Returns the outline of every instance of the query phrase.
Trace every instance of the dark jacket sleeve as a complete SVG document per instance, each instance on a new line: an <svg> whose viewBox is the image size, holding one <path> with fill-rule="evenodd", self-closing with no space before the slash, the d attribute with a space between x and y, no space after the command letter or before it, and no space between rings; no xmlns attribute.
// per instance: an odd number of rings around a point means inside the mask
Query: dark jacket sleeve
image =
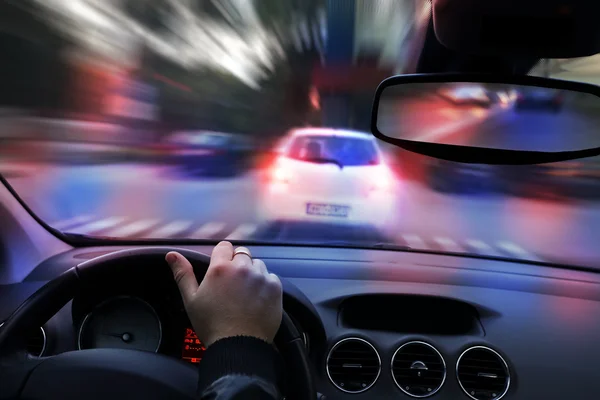
<svg viewBox="0 0 600 400"><path fill-rule="evenodd" d="M280 355L273 346L262 340L251 337L239 336L219 340L208 347L200 364L199 371L198 398L202 400L236 400L241 399L272 400L281 399L279 388L282 381L283 361Z"/></svg>

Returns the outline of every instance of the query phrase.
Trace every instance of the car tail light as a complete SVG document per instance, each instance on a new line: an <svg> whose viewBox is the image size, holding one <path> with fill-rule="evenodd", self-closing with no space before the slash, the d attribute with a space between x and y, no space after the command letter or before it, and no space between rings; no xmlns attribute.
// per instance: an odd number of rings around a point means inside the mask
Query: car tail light
<svg viewBox="0 0 600 400"><path fill-rule="evenodd" d="M371 192L387 192L391 191L393 184L393 178L391 172L387 170L385 170L380 173L376 174L371 180Z"/></svg>
<svg viewBox="0 0 600 400"><path fill-rule="evenodd" d="M274 183L278 183L287 184L289 183L290 176L289 171L288 171L282 167L276 167L273 172L272 177Z"/></svg>
<svg viewBox="0 0 600 400"><path fill-rule="evenodd" d="M279 192L287 190L290 183L291 178L291 174L289 170L282 166L276 161L272 170L271 171L270 176L271 190L274 191Z"/></svg>

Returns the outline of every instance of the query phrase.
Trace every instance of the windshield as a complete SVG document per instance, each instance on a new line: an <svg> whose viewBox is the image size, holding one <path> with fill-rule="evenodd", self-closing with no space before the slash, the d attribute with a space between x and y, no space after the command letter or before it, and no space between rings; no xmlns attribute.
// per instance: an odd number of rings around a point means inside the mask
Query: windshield
<svg viewBox="0 0 600 400"><path fill-rule="evenodd" d="M386 244L421 250L591 266L600 265L600 247L595 233L600 226L600 164L596 158L546 165L507 168L450 163L415 155L368 137L374 88L388 76L416 71L430 13L429 0L269 0L177 1L36 0L27 2L3 2L2 9L14 22L0 33L0 47L4 62L0 63L0 172L38 217L61 232L101 238L234 240L276 243L381 247ZM562 107L563 97L541 98L537 93L491 92L471 84L445 91L415 94L397 110L424 137L490 140L504 137L523 142L542 140L548 127L581 137L599 131L598 119L583 109L576 124L572 113ZM584 59L543 61L534 66L531 74L598 83L600 75L598 56Z"/></svg>

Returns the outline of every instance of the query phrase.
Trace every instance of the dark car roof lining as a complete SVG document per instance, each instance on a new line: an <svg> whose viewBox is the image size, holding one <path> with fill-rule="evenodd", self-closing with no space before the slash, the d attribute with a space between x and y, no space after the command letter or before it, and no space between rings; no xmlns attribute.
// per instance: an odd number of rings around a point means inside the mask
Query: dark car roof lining
<svg viewBox="0 0 600 400"><path fill-rule="evenodd" d="M434 32L433 19L429 20L424 44L420 54L416 69L416 73L447 73L452 72L459 73L481 73L525 75L536 65L539 59L534 57L527 59L519 57L510 58L498 57L482 56L458 53L447 48L439 42Z"/></svg>

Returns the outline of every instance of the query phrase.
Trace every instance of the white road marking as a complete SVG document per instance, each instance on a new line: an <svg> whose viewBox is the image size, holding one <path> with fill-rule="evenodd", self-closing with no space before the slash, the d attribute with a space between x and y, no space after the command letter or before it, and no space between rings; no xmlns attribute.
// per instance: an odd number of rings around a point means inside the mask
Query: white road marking
<svg viewBox="0 0 600 400"><path fill-rule="evenodd" d="M462 252L462 248L458 245L452 240L448 238L444 237L435 237L434 239L445 251L454 252Z"/></svg>
<svg viewBox="0 0 600 400"><path fill-rule="evenodd" d="M468 239L467 241L466 239L466 244L474 249L480 254L491 255L495 253L491 246L480 240L472 239Z"/></svg>
<svg viewBox="0 0 600 400"><path fill-rule="evenodd" d="M532 260L537 260L537 258L519 246L510 242L504 241L498 243L498 247L507 252L520 258Z"/></svg>
<svg viewBox="0 0 600 400"><path fill-rule="evenodd" d="M58 230L61 230L73 225L85 224L86 223L90 222L94 217L87 215L81 215L65 220L59 221L55 223L49 225L54 228Z"/></svg>
<svg viewBox="0 0 600 400"><path fill-rule="evenodd" d="M121 237L128 237L136 235L141 233L151 228L160 222L159 220L153 219L147 219L143 220L139 220L118 228L112 231L107 234L108 236Z"/></svg>
<svg viewBox="0 0 600 400"><path fill-rule="evenodd" d="M181 233L189 228L193 223L193 221L180 220L176 220L166 225L161 227L144 236L154 238L168 238Z"/></svg>
<svg viewBox="0 0 600 400"><path fill-rule="evenodd" d="M75 233L86 234L90 234L104 230L112 228L123 222L126 219L123 217L111 217L100 220L91 222L82 226L73 229Z"/></svg>
<svg viewBox="0 0 600 400"><path fill-rule="evenodd" d="M401 235L403 240L409 245L407 246L417 249L427 249L427 247L425 243L418 235L410 234L403 234L405 235Z"/></svg>
<svg viewBox="0 0 600 400"><path fill-rule="evenodd" d="M191 238L210 238L214 236L225 228L226 224L218 222L210 222L205 224L192 234Z"/></svg>
<svg viewBox="0 0 600 400"><path fill-rule="evenodd" d="M460 112L457 110L453 108L444 108L440 110L439 109L439 114L450 118L456 118L458 117Z"/></svg>
<svg viewBox="0 0 600 400"><path fill-rule="evenodd" d="M238 226L232 233L225 238L228 240L238 240L246 238L252 234L257 230L257 225L253 224L243 224L239 226Z"/></svg>
<svg viewBox="0 0 600 400"><path fill-rule="evenodd" d="M480 116L456 120L454 122L442 125L414 138L410 140L426 142L432 142L460 131L466 129L475 124L480 122L481 118L486 117L490 117L499 113L499 112L504 110L498 107L497 109L483 110L484 114Z"/></svg>

